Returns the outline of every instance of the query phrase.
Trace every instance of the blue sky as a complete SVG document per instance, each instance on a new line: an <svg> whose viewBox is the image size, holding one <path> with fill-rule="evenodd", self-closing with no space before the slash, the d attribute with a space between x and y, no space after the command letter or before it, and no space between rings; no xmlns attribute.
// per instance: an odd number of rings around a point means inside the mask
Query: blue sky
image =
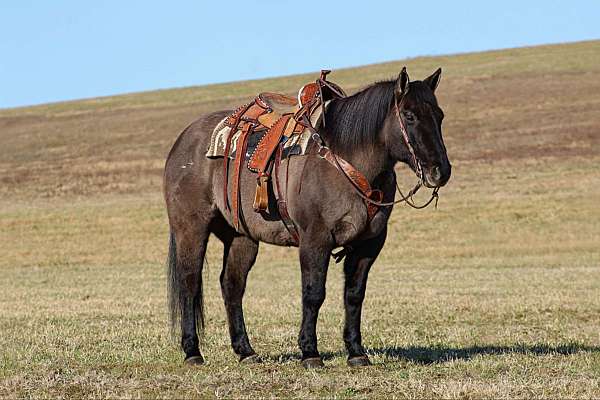
<svg viewBox="0 0 600 400"><path fill-rule="evenodd" d="M358 1L202 1L143 1L3 0L0 4L0 108L156 89L268 77L387 61L422 55L444 54L600 38L600 1L509 0L499 1L437 1L415 2L366 0Z"/></svg>

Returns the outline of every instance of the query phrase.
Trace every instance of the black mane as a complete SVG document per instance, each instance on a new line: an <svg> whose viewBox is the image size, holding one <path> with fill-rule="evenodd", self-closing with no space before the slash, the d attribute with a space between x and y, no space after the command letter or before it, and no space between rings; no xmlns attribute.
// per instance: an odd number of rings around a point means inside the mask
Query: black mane
<svg viewBox="0 0 600 400"><path fill-rule="evenodd" d="M373 142L381 129L394 101L394 91L396 80L390 80L376 83L351 96L333 100L327 108L325 118L325 128L326 142L332 149L341 148L352 148Z"/></svg>
<svg viewBox="0 0 600 400"><path fill-rule="evenodd" d="M395 101L395 93L396 79L375 83L351 96L333 100L326 109L324 134L328 145L333 149L351 149L371 143L375 141ZM437 104L434 94L423 81L411 81L409 85L408 98L415 103L426 103Z"/></svg>

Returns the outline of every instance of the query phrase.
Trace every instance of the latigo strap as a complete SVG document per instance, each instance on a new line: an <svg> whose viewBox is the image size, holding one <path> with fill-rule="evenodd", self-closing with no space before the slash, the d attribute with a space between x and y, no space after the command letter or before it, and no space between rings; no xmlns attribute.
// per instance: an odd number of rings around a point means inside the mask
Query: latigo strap
<svg viewBox="0 0 600 400"><path fill-rule="evenodd" d="M274 175L278 209L282 222L292 237L294 244L299 245L299 235L296 227L288 212L286 197L288 193L287 184L288 182L289 162L288 158L285 175L285 193L282 193L280 181L280 168L283 149L283 145L280 144L276 152L274 163Z"/></svg>
<svg viewBox="0 0 600 400"><path fill-rule="evenodd" d="M241 149L239 146L236 152L236 156L234 162L233 184L232 191L232 205L233 223L235 228L239 230L239 204L240 196L239 192L240 180L240 174L246 151L247 145L247 138L254 127L253 123L248 123L243 127L239 141L241 144Z"/></svg>

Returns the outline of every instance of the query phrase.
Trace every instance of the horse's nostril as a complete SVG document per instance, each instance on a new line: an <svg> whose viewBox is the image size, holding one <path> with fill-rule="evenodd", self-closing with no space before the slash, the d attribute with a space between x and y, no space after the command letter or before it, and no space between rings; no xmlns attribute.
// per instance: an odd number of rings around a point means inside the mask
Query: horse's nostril
<svg viewBox="0 0 600 400"><path fill-rule="evenodd" d="M441 179L441 171L439 167L437 166L433 166L435 167L432 167L430 174L434 181L435 179L436 181Z"/></svg>

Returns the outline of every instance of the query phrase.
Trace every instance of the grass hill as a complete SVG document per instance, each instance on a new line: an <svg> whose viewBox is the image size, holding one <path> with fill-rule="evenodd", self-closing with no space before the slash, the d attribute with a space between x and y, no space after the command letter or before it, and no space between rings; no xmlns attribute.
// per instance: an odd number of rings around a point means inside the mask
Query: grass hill
<svg viewBox="0 0 600 400"><path fill-rule="evenodd" d="M600 40L577 43L413 59L334 71L329 77L351 93L375 81L395 77L405 64L412 79L422 79L441 65L444 71L437 96L446 115L443 131L454 176L442 191L438 210L415 211L401 206L394 210L388 242L371 275L365 308L363 336L376 367L355 372L346 369L341 338L341 278L337 267L331 266L327 298L317 330L328 368L314 374L298 367L296 341L300 311L300 277L294 250L263 246L255 270L251 275L245 304L250 337L265 362L253 368L238 366L230 349L218 283L221 245L212 242L209 251L209 272L206 280L208 329L204 353L210 364L198 371L183 370L178 348L170 342L167 330L163 263L166 251L167 226L160 192L163 161L178 133L200 114L241 105L262 90L293 93L304 83L316 78L317 73L262 80L177 89L0 110L0 301L4 310L0 322L0 397L129 396L316 396L517 397L600 397L600 336L600 228ZM399 168L402 183L409 187L413 176Z"/></svg>
<svg viewBox="0 0 600 400"><path fill-rule="evenodd" d="M303 84L315 78L315 74L133 94L14 109L0 110L2 194L47 197L70 195L85 195L110 192L131 193L155 190L166 152L180 130L200 114L237 106L264 90L293 93ZM522 158L527 155L564 156L593 152L592 142L598 139L597 98L600 45L598 41L440 57L428 57L335 71L330 77L351 92L375 81L395 77L402 66L407 64L412 79L422 79L440 65L444 70L439 96L448 117L444 130L454 162L466 160Z"/></svg>

